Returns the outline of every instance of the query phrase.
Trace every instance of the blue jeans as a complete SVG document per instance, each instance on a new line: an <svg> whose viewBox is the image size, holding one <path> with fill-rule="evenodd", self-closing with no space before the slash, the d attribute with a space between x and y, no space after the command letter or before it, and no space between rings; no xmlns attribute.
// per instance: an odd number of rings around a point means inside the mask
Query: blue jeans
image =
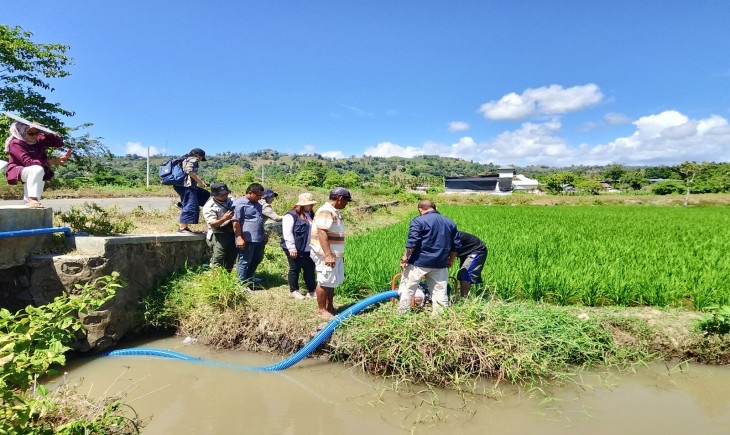
<svg viewBox="0 0 730 435"><path fill-rule="evenodd" d="M241 283L242 282L249 280L254 276L256 269L261 262L264 256L265 243L263 242L247 242L247 245L245 249L238 249L238 264L237 262L238 278Z"/></svg>
<svg viewBox="0 0 730 435"><path fill-rule="evenodd" d="M199 220L200 207L203 206L210 196L210 193L206 190L196 186L187 187L179 186L173 186L175 191L179 194L182 205L182 208L179 221L180 224L197 224Z"/></svg>

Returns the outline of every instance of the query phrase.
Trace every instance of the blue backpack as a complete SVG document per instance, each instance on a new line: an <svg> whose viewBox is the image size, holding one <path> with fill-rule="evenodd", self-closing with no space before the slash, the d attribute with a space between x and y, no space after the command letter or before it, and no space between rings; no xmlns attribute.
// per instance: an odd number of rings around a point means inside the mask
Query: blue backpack
<svg viewBox="0 0 730 435"><path fill-rule="evenodd" d="M169 185L178 186L183 185L186 175L182 168L182 161L178 159L172 159L163 163L159 168L159 174L160 180L163 185Z"/></svg>

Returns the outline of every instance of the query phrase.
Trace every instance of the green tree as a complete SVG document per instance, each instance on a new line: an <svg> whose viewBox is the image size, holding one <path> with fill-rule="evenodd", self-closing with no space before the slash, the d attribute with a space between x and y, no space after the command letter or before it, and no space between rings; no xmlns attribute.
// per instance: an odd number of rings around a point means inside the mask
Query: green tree
<svg viewBox="0 0 730 435"><path fill-rule="evenodd" d="M700 164L693 162L685 162L679 166L679 172L682 174L686 188L686 195L684 203L684 207L688 206L690 191L697 177L699 176L708 169L708 164L704 162Z"/></svg>
<svg viewBox="0 0 730 435"><path fill-rule="evenodd" d="M351 171L346 173L342 177L342 186L348 188L356 188L361 186L362 181L360 176L356 173Z"/></svg>
<svg viewBox="0 0 730 435"><path fill-rule="evenodd" d="M325 176L323 184L325 188L330 189L336 187L343 186L343 177L336 171L332 170L332 171L327 172L326 176Z"/></svg>
<svg viewBox="0 0 730 435"><path fill-rule="evenodd" d="M669 180L665 180L658 182L652 186L652 193L659 195L664 195L676 193L681 193L684 191L684 187L681 181Z"/></svg>
<svg viewBox="0 0 730 435"><path fill-rule="evenodd" d="M575 185L576 177L573 173L565 171L557 171L543 178L543 183L546 189L549 193L553 194L557 194L563 192L563 185Z"/></svg>
<svg viewBox="0 0 730 435"><path fill-rule="evenodd" d="M66 45L35 43L30 40L32 33L23 30L19 27L10 27L6 25L0 25L0 105L6 110L19 113L23 116L39 122L64 135L68 131L58 116L72 116L73 112L63 108L59 103L50 102L38 90L54 91L47 80L65 77L70 74L67 68L73 64L73 60L65 54L70 47ZM3 128L3 138L7 136L7 128Z"/></svg>
<svg viewBox="0 0 730 435"><path fill-rule="evenodd" d="M622 165L614 164L607 167L602 174L607 181L613 182L617 182L623 177L626 172Z"/></svg>
<svg viewBox="0 0 730 435"><path fill-rule="evenodd" d="M645 171L640 169L630 172L626 172L622 175L620 180L622 184L634 190L638 190L642 188L642 185L648 182L645 176Z"/></svg>
<svg viewBox="0 0 730 435"><path fill-rule="evenodd" d="M58 103L49 101L40 91L54 92L54 88L49 84L49 79L63 78L70 74L68 68L73 65L73 59L67 56L69 45L36 43L31 41L32 33L19 28L0 24L0 107L4 110L17 113L26 118L44 125L60 134L68 146L74 149L75 160L86 160L78 163L91 170L90 156L110 155L108 149L101 143L100 138L93 138L86 134L74 138L69 135L92 124L84 124L75 128L68 127L61 121L60 116L73 117L73 112L64 108ZM9 134L8 129L13 120L0 115L0 141L4 141ZM0 154L4 154L4 150L0 149Z"/></svg>
<svg viewBox="0 0 730 435"><path fill-rule="evenodd" d="M303 186L311 187L312 186L319 186L323 185L327 173L327 169L321 162L315 161L307 161L296 173L293 178L294 183Z"/></svg>
<svg viewBox="0 0 730 435"><path fill-rule="evenodd" d="M604 189L600 181L593 178L583 177L576 177L574 184L577 190L595 195L597 195Z"/></svg>
<svg viewBox="0 0 730 435"><path fill-rule="evenodd" d="M223 182L228 184L249 182L253 180L253 175L248 171L241 167L237 166L227 166L217 170L216 175L217 181ZM247 173L252 176L246 177ZM246 179L250 177L250 181Z"/></svg>

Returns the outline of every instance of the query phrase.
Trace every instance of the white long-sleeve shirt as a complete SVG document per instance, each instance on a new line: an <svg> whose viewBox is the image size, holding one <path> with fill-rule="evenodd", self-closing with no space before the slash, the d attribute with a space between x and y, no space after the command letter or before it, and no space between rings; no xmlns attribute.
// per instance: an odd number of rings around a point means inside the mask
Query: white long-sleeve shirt
<svg viewBox="0 0 730 435"><path fill-rule="evenodd" d="M282 226L284 240L286 247L288 251L296 250L295 245L295 241L293 233L294 221L295 218L289 214L283 215ZM306 245L305 252L310 252L309 244L310 246L310 233L309 230L306 234ZM311 221L308 216L305 215L305 219L311 224Z"/></svg>

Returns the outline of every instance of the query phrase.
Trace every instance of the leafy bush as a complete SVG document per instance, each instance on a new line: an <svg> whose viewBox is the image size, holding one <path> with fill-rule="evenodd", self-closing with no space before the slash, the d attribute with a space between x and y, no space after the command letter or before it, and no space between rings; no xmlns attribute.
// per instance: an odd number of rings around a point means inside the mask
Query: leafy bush
<svg viewBox="0 0 730 435"><path fill-rule="evenodd" d="M125 233L132 229L134 226L133 222L125 218L119 218L113 221L110 211L94 203L85 203L80 206L74 206L67 212L59 212L58 217L76 232L84 232L93 235L101 236L106 235Z"/></svg>
<svg viewBox="0 0 730 435"><path fill-rule="evenodd" d="M236 274L219 267L208 270L197 268L187 268L176 272L173 276L166 279L145 296L142 301L144 321L146 325L155 328L164 328L177 325L180 320L202 307L223 311L236 308L247 304L247 295L238 280Z"/></svg>
<svg viewBox="0 0 730 435"><path fill-rule="evenodd" d="M5 309L0 309L0 433L50 433L54 430L43 418L58 410L58 404L48 399L49 391L42 385L36 386L38 377L58 374L51 366L65 364L65 354L83 329L78 314L97 309L114 296L116 289L123 286L116 271L112 276L100 277L96 282L76 287L81 291L78 297L70 298L66 295L58 297L51 303L40 307L28 307L14 314ZM99 424L101 428L107 423L116 425L119 421L106 420L115 418L110 411L105 409L101 421L76 421L67 423L66 432L74 432L73 428L92 428Z"/></svg>
<svg viewBox="0 0 730 435"><path fill-rule="evenodd" d="M726 306L714 306L708 307L709 314L699 321L699 329L709 335L709 334L720 335L730 333L730 306L724 305Z"/></svg>
<svg viewBox="0 0 730 435"><path fill-rule="evenodd" d="M652 192L658 195L664 195L676 193L683 193L685 190L685 185L680 181L666 180L655 183L652 188Z"/></svg>

